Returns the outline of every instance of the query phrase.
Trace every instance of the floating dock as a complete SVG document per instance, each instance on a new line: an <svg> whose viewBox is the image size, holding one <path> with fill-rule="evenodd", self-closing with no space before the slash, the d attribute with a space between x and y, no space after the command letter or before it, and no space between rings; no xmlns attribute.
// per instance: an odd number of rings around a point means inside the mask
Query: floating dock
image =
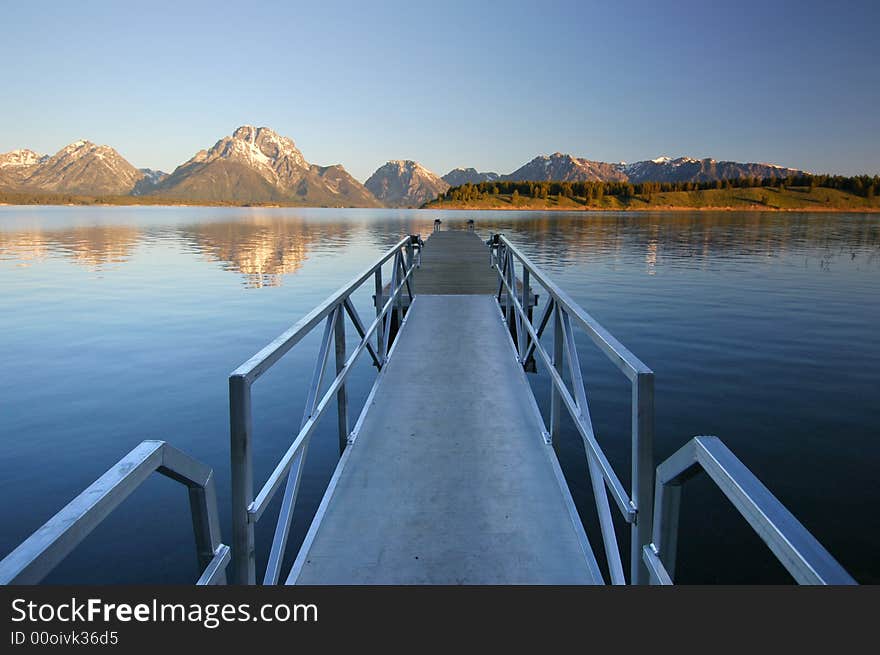
<svg viewBox="0 0 880 655"><path fill-rule="evenodd" d="M415 296L350 453L327 493L287 582L307 584L594 584L595 561L564 480L543 436L544 430L532 408L535 401L492 293L497 290L497 275L489 266L486 247L473 232L437 232L428 239L414 278Z"/></svg>

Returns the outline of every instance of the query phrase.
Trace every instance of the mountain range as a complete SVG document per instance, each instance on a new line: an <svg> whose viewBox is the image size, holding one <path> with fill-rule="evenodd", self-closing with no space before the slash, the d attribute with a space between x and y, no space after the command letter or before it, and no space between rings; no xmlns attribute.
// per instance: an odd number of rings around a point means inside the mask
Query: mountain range
<svg viewBox="0 0 880 655"><path fill-rule="evenodd" d="M210 149L200 151L169 174L154 169L136 168L111 147L82 140L69 144L50 157L24 148L0 155L0 191L108 196L133 195L181 200L256 203L282 202L316 206L395 207L418 207L452 186L495 181L560 181L701 182L744 177L778 177L801 174L802 170L761 163L743 163L686 157L664 157L627 164L595 161L558 152L536 157L508 175L478 171L474 168L457 168L440 177L414 160L391 160L380 167L362 184L348 173L342 165L322 166L308 162L292 140L267 128L245 125L217 141Z"/></svg>
<svg viewBox="0 0 880 655"><path fill-rule="evenodd" d="M134 195L198 201L225 201L247 203L289 202L307 205L377 207L381 203L340 165L321 166L307 162L292 140L263 127L242 126L207 150L200 151L170 174L150 169L137 169L112 148L82 140L71 144L50 157L27 150L18 150L0 155L0 190L34 193L60 193L90 195Z"/></svg>
<svg viewBox="0 0 880 655"><path fill-rule="evenodd" d="M698 159L687 157L673 158L665 157L631 163L611 163L589 160L557 152L548 156L544 155L536 157L511 173L504 175L493 172L479 172L474 168L455 168L441 178L416 162L409 160L388 162L377 170L366 183L367 188L386 206L401 207L417 207L434 198L449 187L495 181L616 181L638 183L650 181L665 182L702 182L730 178L757 177L782 177L800 174L804 171L767 164L718 161L710 158Z"/></svg>

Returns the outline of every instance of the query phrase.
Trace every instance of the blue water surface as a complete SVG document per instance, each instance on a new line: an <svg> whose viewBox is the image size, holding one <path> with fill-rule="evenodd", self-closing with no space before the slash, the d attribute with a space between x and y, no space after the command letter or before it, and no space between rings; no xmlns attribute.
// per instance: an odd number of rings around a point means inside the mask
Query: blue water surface
<svg viewBox="0 0 880 655"><path fill-rule="evenodd" d="M718 434L860 582L880 582L877 558L880 444L880 221L871 215L772 213L576 213L154 207L0 207L0 515L0 557L7 553L142 439L165 439L215 468L224 536L230 537L228 373L410 232L429 234L434 218L442 217L444 229L461 229L470 217L481 234L502 230L564 289L656 372L656 462L663 460L694 434ZM48 577L47 583L191 582L198 576L186 492L171 480L154 475ZM684 488L677 579L683 582L788 582L790 578L707 479L697 478ZM320 336L317 329L254 386L255 478L260 485L297 432ZM578 346L598 438L625 485L629 485L629 383L581 333ZM336 418L330 412L312 441L291 537L291 555L303 537L337 459ZM570 421L555 445L596 551L601 549L583 447ZM352 415L356 416L376 375L365 355L350 379ZM265 561L273 529L271 508L257 528L258 567ZM549 381L541 366L531 380L542 409L549 410ZM372 312L369 284L355 298L363 317ZM625 554L629 535L621 522L617 530Z"/></svg>

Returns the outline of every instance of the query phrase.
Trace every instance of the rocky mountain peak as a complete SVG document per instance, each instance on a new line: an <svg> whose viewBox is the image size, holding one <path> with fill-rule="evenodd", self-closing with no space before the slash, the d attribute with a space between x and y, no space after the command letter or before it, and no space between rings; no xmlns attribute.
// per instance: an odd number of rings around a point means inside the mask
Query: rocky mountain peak
<svg viewBox="0 0 880 655"><path fill-rule="evenodd" d="M509 175L505 175L500 179L515 181L585 181L608 180L621 181L626 179L626 174L619 169L618 165L578 158L559 152L555 152L551 155L539 155Z"/></svg>
<svg viewBox="0 0 880 655"><path fill-rule="evenodd" d="M259 128L257 128L251 125L242 125L234 130L232 136L233 138L246 140L253 141L257 132Z"/></svg>
<svg viewBox="0 0 880 655"><path fill-rule="evenodd" d="M469 183L474 184L498 180L500 177L498 173L492 172L478 172L475 168L471 167L467 168L458 167L448 172L442 179L447 182L450 186L458 186Z"/></svg>
<svg viewBox="0 0 880 655"><path fill-rule="evenodd" d="M112 147L105 145L98 145L88 140L80 139L64 147L50 159L61 157L70 157L79 158L94 153L98 154L103 157L111 156L115 156L119 157L118 153Z"/></svg>
<svg viewBox="0 0 880 655"><path fill-rule="evenodd" d="M22 149L0 155L0 185L30 192L72 193L93 195L123 195L131 193L145 175L127 161L112 147L105 145L98 145L83 139L67 145L51 156L42 156L30 150Z"/></svg>
<svg viewBox="0 0 880 655"><path fill-rule="evenodd" d="M61 151L67 151L71 152L83 148L89 147L94 147L95 144L90 141L84 139L80 139L65 146Z"/></svg>
<svg viewBox="0 0 880 655"><path fill-rule="evenodd" d="M201 150L167 177L161 180L150 193L179 197L213 200L241 200L257 202L292 201L331 206L374 206L376 202L365 188L340 166L324 167L309 163L297 148L293 140L265 127L242 125L235 129L232 135L223 137L207 150Z"/></svg>
<svg viewBox="0 0 880 655"><path fill-rule="evenodd" d="M222 138L209 150L199 152L183 166L195 163L207 163L220 159L237 161L251 167L274 170L276 176L285 177L292 168L306 169L310 166L296 146L293 140L278 134L269 128L246 125L237 128L231 136Z"/></svg>
<svg viewBox="0 0 880 655"><path fill-rule="evenodd" d="M409 172L411 173L417 171L419 172L427 170L417 162L413 160L391 160L385 165L394 168L401 172Z"/></svg>
<svg viewBox="0 0 880 655"><path fill-rule="evenodd" d="M433 200L439 193L449 188L449 184L434 173L415 161L411 160L390 160L376 170L366 182L365 186L377 199L390 206L420 206L429 200Z"/></svg>
<svg viewBox="0 0 880 655"><path fill-rule="evenodd" d="M17 149L9 152L0 154L0 169L8 169L32 166L45 162L49 158L48 155L41 155L30 149Z"/></svg>

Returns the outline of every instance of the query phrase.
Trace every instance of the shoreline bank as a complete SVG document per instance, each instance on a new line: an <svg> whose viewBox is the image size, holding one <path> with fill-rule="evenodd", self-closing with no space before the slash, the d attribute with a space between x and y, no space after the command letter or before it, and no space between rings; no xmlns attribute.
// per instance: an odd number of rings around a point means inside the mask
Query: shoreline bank
<svg viewBox="0 0 880 655"><path fill-rule="evenodd" d="M643 213L658 212L753 212L776 213L858 213L871 214L880 213L880 207L770 207L759 205L727 206L665 206L602 208L592 207L560 207L556 206L538 207L495 206L489 207L472 205L405 207L335 207L316 205L261 204L203 203L194 202L180 203L112 203L102 202L62 203L58 202L34 203L16 203L0 202L0 207L184 207L245 208L262 209L277 208L300 209L381 209L415 211L460 211L464 212L485 211L543 212L595 213L599 214L606 213L635 212Z"/></svg>
<svg viewBox="0 0 880 655"><path fill-rule="evenodd" d="M615 208L571 207L523 207L505 206L491 207L469 206L442 207L438 206L425 207L419 208L429 211L514 211L595 213L646 212L754 212L777 213L880 213L880 207L861 207L847 208L829 207L781 208L756 205L746 206L711 206L699 207L677 206L627 207Z"/></svg>

